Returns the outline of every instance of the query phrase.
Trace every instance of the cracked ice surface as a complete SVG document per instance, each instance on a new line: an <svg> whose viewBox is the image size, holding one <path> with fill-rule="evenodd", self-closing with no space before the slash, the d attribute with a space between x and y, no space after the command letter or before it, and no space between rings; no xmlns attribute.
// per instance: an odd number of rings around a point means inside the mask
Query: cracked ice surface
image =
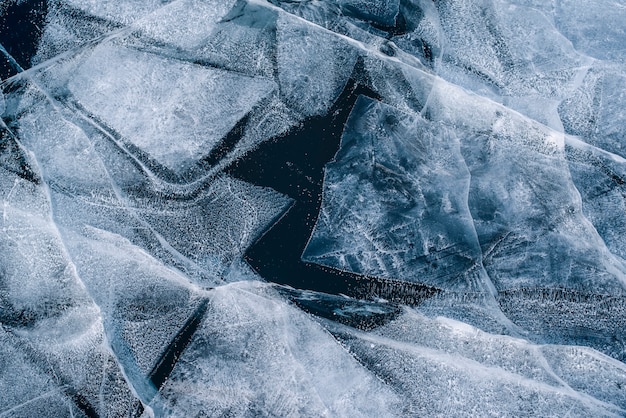
<svg viewBox="0 0 626 418"><path fill-rule="evenodd" d="M371 99L359 98L345 127L340 150L326 169L324 200L316 228L303 255L306 260L342 269L447 287L471 289L471 270L482 270L480 248L467 202L470 176L461 154L458 138L442 124L432 124L418 115L408 115Z"/></svg>
<svg viewBox="0 0 626 418"><path fill-rule="evenodd" d="M194 162L207 154L226 133L262 99L274 91L274 83L259 77L247 77L220 70L164 59L154 54L139 52L121 47L105 45L96 48L71 78L68 87L80 105L114 129L125 139L173 171L183 171ZM106 65L115 61L115 66Z"/></svg>
<svg viewBox="0 0 626 418"><path fill-rule="evenodd" d="M2 63L0 145L0 417L339 416L626 416L626 197L624 1L463 0L452 2L420 0L230 0L120 1L62 0L51 2L0 0L0 56ZM36 9L47 17L24 42L32 42L31 65L15 65L12 20L18 11Z"/></svg>

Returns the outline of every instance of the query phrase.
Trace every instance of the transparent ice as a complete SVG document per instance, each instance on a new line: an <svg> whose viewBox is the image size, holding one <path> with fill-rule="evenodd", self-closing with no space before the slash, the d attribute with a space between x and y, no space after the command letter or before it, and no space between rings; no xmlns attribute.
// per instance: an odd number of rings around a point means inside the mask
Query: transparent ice
<svg viewBox="0 0 626 418"><path fill-rule="evenodd" d="M624 1L461 0L452 2L420 0L230 0L118 1L60 0L50 3L30 65L19 65L0 36L0 57L13 74L0 82L0 255L0 417L386 416L626 416L626 42ZM296 264L317 272L312 282L296 287L301 273L275 263L283 276L261 274L254 253L275 228L307 205L305 236ZM335 132L338 141L335 155L315 170L263 150L297 146L311 162ZM327 277L349 285L333 294L316 291ZM0 0L2 18L15 8L39 2ZM249 165L258 172L241 175Z"/></svg>

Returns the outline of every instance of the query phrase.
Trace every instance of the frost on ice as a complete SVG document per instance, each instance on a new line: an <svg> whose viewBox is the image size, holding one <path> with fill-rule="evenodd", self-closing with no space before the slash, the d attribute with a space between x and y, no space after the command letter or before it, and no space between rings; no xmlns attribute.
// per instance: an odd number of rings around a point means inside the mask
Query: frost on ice
<svg viewBox="0 0 626 418"><path fill-rule="evenodd" d="M0 0L0 211L0 417L365 416L624 416L626 412L626 151L624 3L601 0L583 3L509 0L434 2L423 0L350 0L330 1L232 0L118 1L62 0L51 2ZM261 258L259 248L285 257Z"/></svg>
<svg viewBox="0 0 626 418"><path fill-rule="evenodd" d="M403 113L377 101L361 97L355 105L344 131L340 149L334 160L326 166L325 191L317 225L304 253L303 259L344 270L430 284L440 287L477 290L471 281L477 270L481 270L480 249L467 203L470 176L460 152L460 144L453 132L442 124L433 124L419 116Z"/></svg>
<svg viewBox="0 0 626 418"><path fill-rule="evenodd" d="M272 81L186 63L177 60L163 59L157 55L124 48L105 45L95 49L89 58L82 63L68 84L68 88L81 108L100 119L133 145L170 170L177 172L183 171L210 152L221 139L261 100L269 95L275 87ZM106 65L110 62L115 62L115 66Z"/></svg>

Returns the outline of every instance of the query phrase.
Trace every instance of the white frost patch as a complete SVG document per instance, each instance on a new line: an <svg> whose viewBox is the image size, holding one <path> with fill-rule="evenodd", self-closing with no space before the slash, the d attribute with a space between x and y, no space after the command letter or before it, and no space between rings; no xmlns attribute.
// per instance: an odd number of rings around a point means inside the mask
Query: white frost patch
<svg viewBox="0 0 626 418"><path fill-rule="evenodd" d="M276 87L273 81L265 78L254 78L216 69L164 58L159 56L109 44L105 44L96 48L81 66L76 75L69 83L69 88L82 105L129 141L174 172L182 172L208 153L258 102L269 95Z"/></svg>

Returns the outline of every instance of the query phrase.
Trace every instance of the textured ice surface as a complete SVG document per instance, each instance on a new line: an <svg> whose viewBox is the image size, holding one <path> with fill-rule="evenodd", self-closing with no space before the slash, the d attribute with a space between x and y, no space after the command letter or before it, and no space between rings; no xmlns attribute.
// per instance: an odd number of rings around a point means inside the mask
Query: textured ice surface
<svg viewBox="0 0 626 418"><path fill-rule="evenodd" d="M213 282L233 264L247 247L285 208L289 201L283 196L271 190L258 187L226 177L217 178L204 189L187 198L169 199L152 189L148 178L126 157L119 158L119 149L108 144L105 135L88 136L87 131L63 118L61 114L48 104L35 101L21 118L21 133L24 145L43 156L39 161L45 178L51 183L50 197L56 206L62 208L56 216L58 224L73 229L81 230L86 226L113 232L151 251L166 261L177 260L180 268L204 272L205 279ZM142 191L136 189L139 184L143 184ZM76 157L68 159L74 153Z"/></svg>
<svg viewBox="0 0 626 418"><path fill-rule="evenodd" d="M622 238L626 230L625 220L622 214L626 211L623 192L626 175L626 161L620 157L589 145L576 139L572 138L568 141L567 154L571 175L583 199L583 209L588 219L592 222L609 249L615 254L626 259L626 245Z"/></svg>
<svg viewBox="0 0 626 418"><path fill-rule="evenodd" d="M208 312L171 378L164 387L160 399L168 416L184 417L201 410L212 416L223 416L229 414L236 416L395 416L400 397L364 368L353 358L316 322L293 306L288 304L266 285L248 282L225 286L211 292Z"/></svg>
<svg viewBox="0 0 626 418"><path fill-rule="evenodd" d="M106 21L110 21L121 24L128 24L158 9L169 2L161 0L137 1L130 1L119 3L112 1L74 0L60 2L64 6L72 8L84 13L88 16Z"/></svg>
<svg viewBox="0 0 626 418"><path fill-rule="evenodd" d="M11 416L32 416L51 413L66 416L88 410L103 416L114 416L136 407L136 402L113 354L108 347L100 308L91 298L67 253L60 235L51 217L49 202L42 187L2 168L1 194L3 210L1 239L2 259L0 266L0 313L2 349L0 380L4 389L0 408Z"/></svg>
<svg viewBox="0 0 626 418"><path fill-rule="evenodd" d="M492 102L482 101L448 85L436 84L430 90L427 107L421 111L432 120L405 115L387 106L358 102L344 131L341 147L333 162L327 166L324 200L316 228L304 254L307 260L360 273L418 281L453 289L446 277L459 278L459 272L483 264L497 289L564 286L593 291L610 291L624 288L624 263L611 255L593 226L583 215L579 195L570 176L563 150L563 137ZM422 90L424 82L415 87Z"/></svg>
<svg viewBox="0 0 626 418"><path fill-rule="evenodd" d="M622 414L626 399L622 390L613 388L622 386L626 375L624 364L583 347L537 346L516 338L487 334L472 326L443 317L429 318L409 309L404 315L384 326L367 333L336 325L331 332L364 364L389 385L404 394L402 415L500 416L505 415L538 416L561 416L570 413L581 416L618 416ZM602 383L594 378L587 380L586 366L604 375L611 383ZM583 357L585 365L578 369L572 368Z"/></svg>
<svg viewBox="0 0 626 418"><path fill-rule="evenodd" d="M248 77L173 60L164 59L153 54L107 45L95 49L90 57L83 62L68 86L80 105L117 131L122 137L173 171L183 171L195 161L208 154L221 138L260 100L267 96L276 87L270 80Z"/></svg>
<svg viewBox="0 0 626 418"><path fill-rule="evenodd" d="M563 32L566 37L570 40L576 49L595 58L623 63L626 57L626 48L624 42L626 35L622 22L626 16L626 9L623 2L617 1L600 0L593 3L592 7L585 7L573 0L567 0L559 3L553 12L556 28Z"/></svg>
<svg viewBox="0 0 626 418"><path fill-rule="evenodd" d="M558 110L566 133L583 137L586 142L623 157L626 156L623 142L626 135L626 94L623 90L626 80L625 69L617 70L600 66L591 69L586 75L578 89L572 92L559 106Z"/></svg>
<svg viewBox="0 0 626 418"><path fill-rule="evenodd" d="M625 2L619 1L460 0L452 2L420 0L282 0L62 1L0 0L0 115L0 417L337 416L626 416L626 188Z"/></svg>
<svg viewBox="0 0 626 418"><path fill-rule="evenodd" d="M134 23L133 28L142 35L150 38L164 46L168 46L180 52L184 51L193 53L206 46L207 42L215 25L223 18L234 5L235 0L225 1L187 0L189 1L175 1L159 8L153 13ZM246 30L243 26L241 30Z"/></svg>
<svg viewBox="0 0 626 418"><path fill-rule="evenodd" d="M285 97L286 102L306 116L311 116L322 113L329 108L340 93L352 71L356 58L356 54L352 45L322 29L305 22L282 16L277 21L277 52L278 78L281 88L281 92Z"/></svg>
<svg viewBox="0 0 626 418"><path fill-rule="evenodd" d="M435 286L468 289L477 285L473 282L482 270L480 248L467 203L470 176L460 152L460 143L455 133L442 124L432 123L418 115L407 114L373 100L362 97L356 102L344 131L340 149L335 158L326 168L324 197L316 228L303 255L304 260L370 275L427 283Z"/></svg>

